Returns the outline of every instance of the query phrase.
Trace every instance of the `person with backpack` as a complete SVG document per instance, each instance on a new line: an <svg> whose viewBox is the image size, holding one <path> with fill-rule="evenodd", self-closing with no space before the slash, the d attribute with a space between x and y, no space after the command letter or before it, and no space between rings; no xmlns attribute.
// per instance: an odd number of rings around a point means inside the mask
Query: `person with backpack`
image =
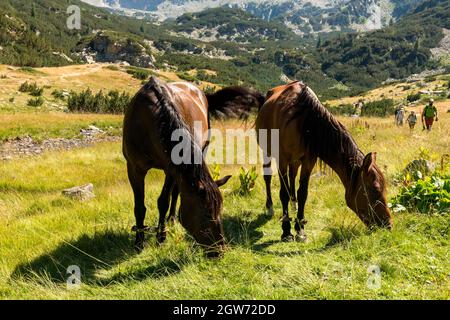
<svg viewBox="0 0 450 320"><path fill-rule="evenodd" d="M422 113L422 120L423 128L425 131L425 127L430 132L434 121L438 121L438 116L437 109L434 105L434 99L431 98L429 101L429 104L426 105Z"/></svg>
<svg viewBox="0 0 450 320"><path fill-rule="evenodd" d="M410 128L410 131L413 131L416 123L417 123L417 117L414 111L411 111L411 112L408 117L407 120L408 123Z"/></svg>

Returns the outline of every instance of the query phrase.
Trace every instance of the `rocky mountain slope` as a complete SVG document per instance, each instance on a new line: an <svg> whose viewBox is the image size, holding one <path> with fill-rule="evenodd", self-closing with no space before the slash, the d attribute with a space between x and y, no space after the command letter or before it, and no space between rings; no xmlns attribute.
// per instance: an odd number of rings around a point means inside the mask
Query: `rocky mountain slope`
<svg viewBox="0 0 450 320"><path fill-rule="evenodd" d="M227 7L241 9L265 20L278 20L300 35L312 33L351 30L367 31L381 28L403 16L421 2L421 0L292 0L144 0L140 1L132 0L82 0L88 3L99 6L106 7L131 15L142 16L143 12L149 13L150 17L157 20L174 19L186 13L200 12L208 8Z"/></svg>

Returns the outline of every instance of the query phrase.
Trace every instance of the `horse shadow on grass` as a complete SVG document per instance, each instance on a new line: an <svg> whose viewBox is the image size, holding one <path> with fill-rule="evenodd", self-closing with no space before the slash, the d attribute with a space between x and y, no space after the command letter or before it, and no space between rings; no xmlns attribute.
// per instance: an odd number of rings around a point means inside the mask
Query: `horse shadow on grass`
<svg viewBox="0 0 450 320"><path fill-rule="evenodd" d="M250 212L245 211L239 216L225 216L223 219L223 226L225 235L227 242L231 245L237 245L252 246L264 236L263 232L258 229L263 226L274 217L264 212L260 214L256 219L250 216Z"/></svg>
<svg viewBox="0 0 450 320"><path fill-rule="evenodd" d="M267 254L279 256L292 256L304 254L306 249L300 242L297 249L285 250L267 250L272 246L282 242L278 239L270 239L259 242L264 237L264 233L258 229L274 218L263 213L255 220L242 223L242 219L234 217L224 221L225 232L228 236L232 245L244 245L251 248L252 251L258 254ZM368 232L369 231L363 231L354 225L339 225L337 226L330 226L325 229L331 234L323 245L313 248L307 248L308 252L323 252L338 246L344 246L349 244L353 240ZM281 234L281 222L280 224L280 236Z"/></svg>
<svg viewBox="0 0 450 320"><path fill-rule="evenodd" d="M80 267L82 282L88 284L104 286L119 281L139 281L148 278L156 279L172 275L182 271L184 267L190 260L184 258L182 254L166 258L162 257L153 262L149 261L145 267L129 270L125 273L118 272L109 277L99 276L98 270L111 270L114 266L131 259L137 255L133 247L134 235L124 230L122 231L107 231L90 235L84 234L74 241L61 243L55 250L44 254L27 263L17 266L10 276L10 280L33 280L47 279L55 283L66 283L70 275L66 272L69 266L75 266ZM156 238L150 233L146 242L148 246Z"/></svg>
<svg viewBox="0 0 450 320"><path fill-rule="evenodd" d="M70 266L78 266L81 271L82 281L88 283L93 283L97 282L96 272L100 269L108 269L118 264L134 255L135 253L131 244L130 234L124 231L105 231L89 235L84 234L74 241L63 242L54 250L48 253L43 254L30 262L21 264L17 266L11 275L11 279L26 279L41 278L48 279L56 283L64 283L68 280L67 268Z"/></svg>

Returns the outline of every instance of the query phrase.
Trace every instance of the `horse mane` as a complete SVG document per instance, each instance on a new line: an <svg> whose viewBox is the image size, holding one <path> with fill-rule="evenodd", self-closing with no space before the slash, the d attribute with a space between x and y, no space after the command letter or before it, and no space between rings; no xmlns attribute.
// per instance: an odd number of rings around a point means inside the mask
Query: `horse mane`
<svg viewBox="0 0 450 320"><path fill-rule="evenodd" d="M159 129L161 143L168 157L169 165L169 171L176 176L177 174L181 175L183 180L188 181L192 184L192 187L196 190L195 182L201 184L206 192L208 209L215 213L213 217L215 219L220 212L222 204L222 196L217 186L213 180L203 158L202 149L195 140L192 133L171 100L168 97L169 95L166 89L156 77L152 76L148 83L142 88L146 94L152 93L155 98L153 102L157 107L154 113L156 122ZM189 139L188 143L191 145L191 160L190 164L180 163L182 164L173 164L171 157L171 151L179 142L171 140L172 134L176 130L186 130L189 134L183 137ZM200 155L202 160L200 164L194 161L196 155Z"/></svg>
<svg viewBox="0 0 450 320"><path fill-rule="evenodd" d="M208 100L209 108L209 112L214 116L218 117L223 116L243 119L247 119L251 111L252 107L256 106L258 109L265 103L265 96L256 90L241 86L230 86L211 94L207 94L206 96Z"/></svg>
<svg viewBox="0 0 450 320"><path fill-rule="evenodd" d="M328 109L324 107L315 94L307 85L300 83L302 89L294 102L287 107L294 107L295 111L290 121L300 116L304 119L300 133L303 138L307 150L310 154L319 158L328 164L335 162L340 156L342 160L350 159L353 171L354 166L360 167L364 159L364 155L357 145L347 129L332 115Z"/></svg>

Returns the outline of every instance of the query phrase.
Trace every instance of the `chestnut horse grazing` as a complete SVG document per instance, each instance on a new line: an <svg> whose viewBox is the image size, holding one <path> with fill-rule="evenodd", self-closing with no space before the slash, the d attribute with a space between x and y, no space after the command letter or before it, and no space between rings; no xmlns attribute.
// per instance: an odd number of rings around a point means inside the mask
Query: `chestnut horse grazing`
<svg viewBox="0 0 450 320"><path fill-rule="evenodd" d="M269 134L268 141L271 141L270 129L279 129L279 157L277 161L281 186L280 195L283 210L282 225L282 241L291 241L295 238L291 233L291 225L288 213L289 199L295 203L298 199L297 217L295 221L296 241L306 241L304 210L308 192L309 178L318 158L322 160L337 173L345 187L345 198L348 205L368 227L376 226L392 228L392 218L386 202L386 190L385 181L382 173L376 164L376 153L370 153L365 156L358 147L345 127L331 115L329 111L320 103L313 91L301 82L296 81L289 84L274 88L268 93L266 101L260 110L256 122L256 130L269 129ZM273 212L271 192L271 175L265 175L267 198L266 207ZM295 195L295 180L301 164L299 188ZM263 151L271 158L270 146ZM270 172L270 163L263 165ZM267 145L266 142L259 145Z"/></svg>
<svg viewBox="0 0 450 320"><path fill-rule="evenodd" d="M158 200L159 220L157 232L157 238L160 243L165 241L167 232L165 224L171 193L172 197L171 213L175 211L176 201L179 191L181 198L179 217L181 223L195 239L199 244L206 248L210 256L215 256L219 254L224 244L223 228L221 219L222 199L218 186L224 184L230 177L225 178L217 182L213 181L207 166L203 159L202 149L207 145L209 124L208 109L208 102L203 92L189 83L179 82L167 84L152 76L148 83L137 93L125 114L123 130L123 153L127 161L127 167L129 180L134 193L136 226L132 229L136 232L135 248L139 251L143 250L144 240L144 232L148 229L144 224L146 209L144 201L145 194L144 187L144 182L147 172L152 168L164 170L166 176L162 192ZM172 140L172 134L177 131L185 133L183 137L189 146L190 153L187 157L189 161L178 162L173 160L172 153L174 147L181 142ZM194 135L194 124L202 124L202 131Z"/></svg>

